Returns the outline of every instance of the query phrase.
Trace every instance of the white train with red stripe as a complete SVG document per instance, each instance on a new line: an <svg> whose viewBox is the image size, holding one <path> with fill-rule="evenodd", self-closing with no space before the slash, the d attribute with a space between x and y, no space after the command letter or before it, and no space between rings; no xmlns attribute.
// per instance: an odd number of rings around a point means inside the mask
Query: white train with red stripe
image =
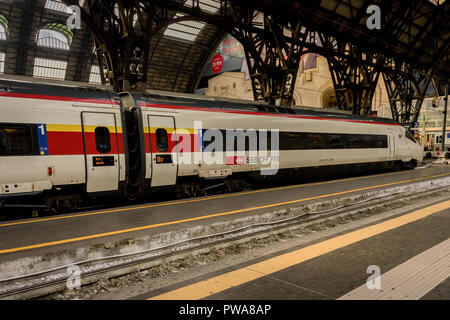
<svg viewBox="0 0 450 320"><path fill-rule="evenodd" d="M268 180L286 180L301 181L309 175L365 171L401 166L412 167L422 161L421 148L403 127L390 120L308 110L294 110L260 104L153 94L119 94L94 87L79 87L75 85L53 85L43 81L13 80L4 77L0 82L0 207L24 206L63 209L79 206L88 199L115 194L131 200L162 188L186 195L202 194L208 189L223 185L229 190L239 190L246 185Z"/></svg>

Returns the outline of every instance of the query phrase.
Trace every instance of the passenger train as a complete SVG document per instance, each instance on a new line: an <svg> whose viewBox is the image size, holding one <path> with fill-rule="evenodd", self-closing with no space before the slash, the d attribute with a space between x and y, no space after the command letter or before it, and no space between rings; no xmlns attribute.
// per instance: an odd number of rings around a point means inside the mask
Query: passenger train
<svg viewBox="0 0 450 320"><path fill-rule="evenodd" d="M21 207L48 208L56 211L77 208L94 199L113 196L131 200L144 197L156 190L167 190L188 196L204 194L207 190L221 185L230 191L238 191L246 186L267 181L289 179L300 182L307 176L337 172L369 172L375 169L412 168L423 160L422 150L410 133L393 120L303 109L293 109L248 102L231 102L217 99L199 98L150 93L118 93L93 86L85 87L69 84L57 85L44 81L5 77L0 79L0 207Z"/></svg>

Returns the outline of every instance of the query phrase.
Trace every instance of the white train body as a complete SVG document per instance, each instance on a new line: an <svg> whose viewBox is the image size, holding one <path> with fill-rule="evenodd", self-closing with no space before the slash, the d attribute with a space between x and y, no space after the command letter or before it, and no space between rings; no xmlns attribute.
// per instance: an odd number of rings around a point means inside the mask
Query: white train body
<svg viewBox="0 0 450 320"><path fill-rule="evenodd" d="M422 152L420 147L404 128L390 120L311 111L289 111L261 105L149 95L116 94L112 92L84 88L55 86L27 82L0 80L0 207L10 205L21 206L23 196L45 195L47 204L78 201L87 196L116 192L134 197L155 188L179 186L186 181L197 184L200 180L224 179L247 174L253 177L279 174L293 170L317 168L341 168L360 164L391 166L397 163L412 164L422 162ZM240 147L239 142L227 147L225 130L261 137L269 132L269 150L265 153L259 140L258 148ZM210 135L216 136L223 134L223 148L211 148L217 141L208 139ZM270 150L270 142L279 141L279 149Z"/></svg>

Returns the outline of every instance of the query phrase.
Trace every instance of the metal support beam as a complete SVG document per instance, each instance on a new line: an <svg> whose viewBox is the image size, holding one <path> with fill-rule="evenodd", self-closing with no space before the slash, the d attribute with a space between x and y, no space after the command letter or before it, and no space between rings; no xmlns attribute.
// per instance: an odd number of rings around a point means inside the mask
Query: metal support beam
<svg viewBox="0 0 450 320"><path fill-rule="evenodd" d="M300 42L306 40L307 32L302 32L301 22L289 23L288 28L282 27L275 17L271 16L265 15L264 20L265 37L250 33L242 33L239 39L243 44L253 88L254 97L256 101L265 101L270 104L288 106L292 105L294 90L303 50ZM291 38L288 43L287 37Z"/></svg>
<svg viewBox="0 0 450 320"><path fill-rule="evenodd" d="M290 106L293 99L293 93L303 51L302 42L306 40L308 34L301 25L301 19L281 19L279 16L264 14L262 24L255 21L260 12L253 8L247 7L244 3L240 4L222 0L218 15L202 11L198 4L190 2L185 5L172 1L155 1L159 6L184 13L192 20L201 21L215 25L233 36L243 45L252 82L253 91L255 100L280 105Z"/></svg>
<svg viewBox="0 0 450 320"><path fill-rule="evenodd" d="M431 83L432 79L432 71L425 73L420 73L414 70L413 67L406 63L400 63L391 59L392 69L402 71L397 73L383 73L383 75L391 107L392 115L394 119L406 127L411 128L418 120L422 105L426 95L427 90Z"/></svg>
<svg viewBox="0 0 450 320"><path fill-rule="evenodd" d="M154 6L151 2L135 0L129 1L124 0L104 1L88 0L86 4L82 9L82 18L93 33L102 83L111 84L116 91L144 91L146 87L147 73L151 39L154 27L167 17L166 10ZM63 0L67 5L76 4L76 0Z"/></svg>
<svg viewBox="0 0 450 320"><path fill-rule="evenodd" d="M447 118L448 110L448 91L449 87L448 83L445 87L445 99L444 97L445 103L444 110L443 117L444 115L443 123L442 142L442 154L445 158L446 154L446 150L445 148L446 136Z"/></svg>
<svg viewBox="0 0 450 320"><path fill-rule="evenodd" d="M19 39L20 46L18 47L17 54L16 68L15 73L19 75L25 75L27 67L27 58L29 51L29 39L33 28L33 24L28 22L33 21L33 15L38 1L27 0L24 6L21 21L22 21L20 29L20 41Z"/></svg>
<svg viewBox="0 0 450 320"><path fill-rule="evenodd" d="M352 111L353 114L364 115L369 115L372 107L372 103L380 75L380 70L377 65L383 64L383 58L381 54L371 54L362 52L357 46L346 42L339 41L323 34L319 34L322 45L327 48L335 52L326 55L337 99L339 109L344 110Z"/></svg>

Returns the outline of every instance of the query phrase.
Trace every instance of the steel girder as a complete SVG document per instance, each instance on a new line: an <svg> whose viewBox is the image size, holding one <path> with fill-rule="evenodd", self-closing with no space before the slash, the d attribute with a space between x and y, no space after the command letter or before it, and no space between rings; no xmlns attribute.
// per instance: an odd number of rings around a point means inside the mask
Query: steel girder
<svg viewBox="0 0 450 320"><path fill-rule="evenodd" d="M153 34L159 30L158 26L162 23L166 26L167 11L152 5L149 1L130 0L119 0L107 1L87 0L85 5L81 9L83 21L87 24L93 34L102 83L109 83L117 91L131 91L136 90L145 91L151 38ZM76 0L62 0L68 5L78 4Z"/></svg>
<svg viewBox="0 0 450 320"><path fill-rule="evenodd" d="M332 50L326 55L337 99L339 109L344 110L352 111L353 114L368 115L371 110L373 97L375 93L381 71L377 66L383 65L384 58L381 54L371 53L371 54L363 52L356 46L347 42L337 40L323 34L319 34L322 46Z"/></svg>
<svg viewBox="0 0 450 320"><path fill-rule="evenodd" d="M254 97L256 101L264 101L271 104L290 106L293 98L293 93L302 55L304 51L302 44L306 39L308 35L298 19L285 20L281 21L279 17L268 14L264 15L262 25L254 20L259 13L256 9L250 8L223 0L218 14L207 13L200 8L198 1L192 1L192 6L188 7L177 1L166 1L154 0L159 6L186 14L192 20L202 21L216 26L230 34L243 45L252 83Z"/></svg>
<svg viewBox="0 0 450 320"><path fill-rule="evenodd" d="M25 3L22 18L23 23L21 24L20 37L19 43L22 44L18 48L17 55L16 70L16 74L21 75L25 75L26 73L28 52L30 48L28 39L29 39L33 27L33 23L25 23L33 20L33 14L35 10L36 5L36 1L31 0L27 0Z"/></svg>
<svg viewBox="0 0 450 320"><path fill-rule="evenodd" d="M247 63L252 83L254 97L256 101L264 101L270 104L288 106L292 105L294 90L302 55L304 51L302 44L306 39L308 35L307 31L303 30L300 22L289 22L285 28L281 25L276 16L264 15L263 20L263 32L249 32L245 29L240 29L234 37L241 42L244 48ZM233 7L235 19L250 24L254 24L254 19L248 21L247 17L254 17L256 13L252 10L247 11L243 8L237 9Z"/></svg>
<svg viewBox="0 0 450 320"><path fill-rule="evenodd" d="M385 48L373 48L371 52L349 40L333 37L333 31L315 30L317 22L311 17L312 8L319 9L320 1L295 1L295 15L273 9L273 2L268 2L262 10L265 12L262 25L258 25L254 19L259 7L256 0L250 5L246 2L230 0L221 0L219 12L214 14L203 11L200 7L198 0L188 0L189 6L182 0L103 1L89 0L83 11L84 19L94 33L101 70L102 80L111 82L116 90L139 89L139 84L146 81L149 48L151 36L171 23L184 20L193 20L205 22L216 26L235 37L244 47L251 77L255 99L275 104L290 105L301 57L305 52L315 52L327 57L340 109L352 110L354 114L368 114L371 108L372 100L381 71L387 85L394 117L399 121L405 123L412 123L416 113L420 111L421 102L412 108L409 97L417 98L423 96L418 84L412 86L417 93L410 94L413 71L419 68L411 64L406 68L398 66L405 64L401 57L396 57L397 64L386 64L382 52ZM382 7L392 13L388 20L383 21L383 28L395 38L396 32L412 26L412 20L420 18L415 11L403 14L405 3L387 4L383 2ZM415 40L425 33L430 34L435 33L436 37L427 37L428 41L424 46L432 46L436 54L443 51L448 56L448 50L441 45L443 31L437 29L428 22L417 36ZM187 15L174 20L168 14L169 10ZM322 45L310 40L313 33L321 35ZM433 17L437 18L437 10L431 10L426 18L431 21ZM361 13L351 21L356 27L361 19ZM138 24L134 25L132 21L134 16L138 17ZM429 81L433 72L425 72ZM63 0L69 5L75 0ZM411 46L416 41L411 39ZM425 5L419 1L415 4Z"/></svg>
<svg viewBox="0 0 450 320"><path fill-rule="evenodd" d="M414 70L409 64L402 62L396 62L392 59L389 60L394 70L398 70L400 72L387 73L383 73L383 75L390 103L392 115L395 120L410 129L418 120L422 105L426 95L427 90L432 80L432 72L420 73Z"/></svg>

